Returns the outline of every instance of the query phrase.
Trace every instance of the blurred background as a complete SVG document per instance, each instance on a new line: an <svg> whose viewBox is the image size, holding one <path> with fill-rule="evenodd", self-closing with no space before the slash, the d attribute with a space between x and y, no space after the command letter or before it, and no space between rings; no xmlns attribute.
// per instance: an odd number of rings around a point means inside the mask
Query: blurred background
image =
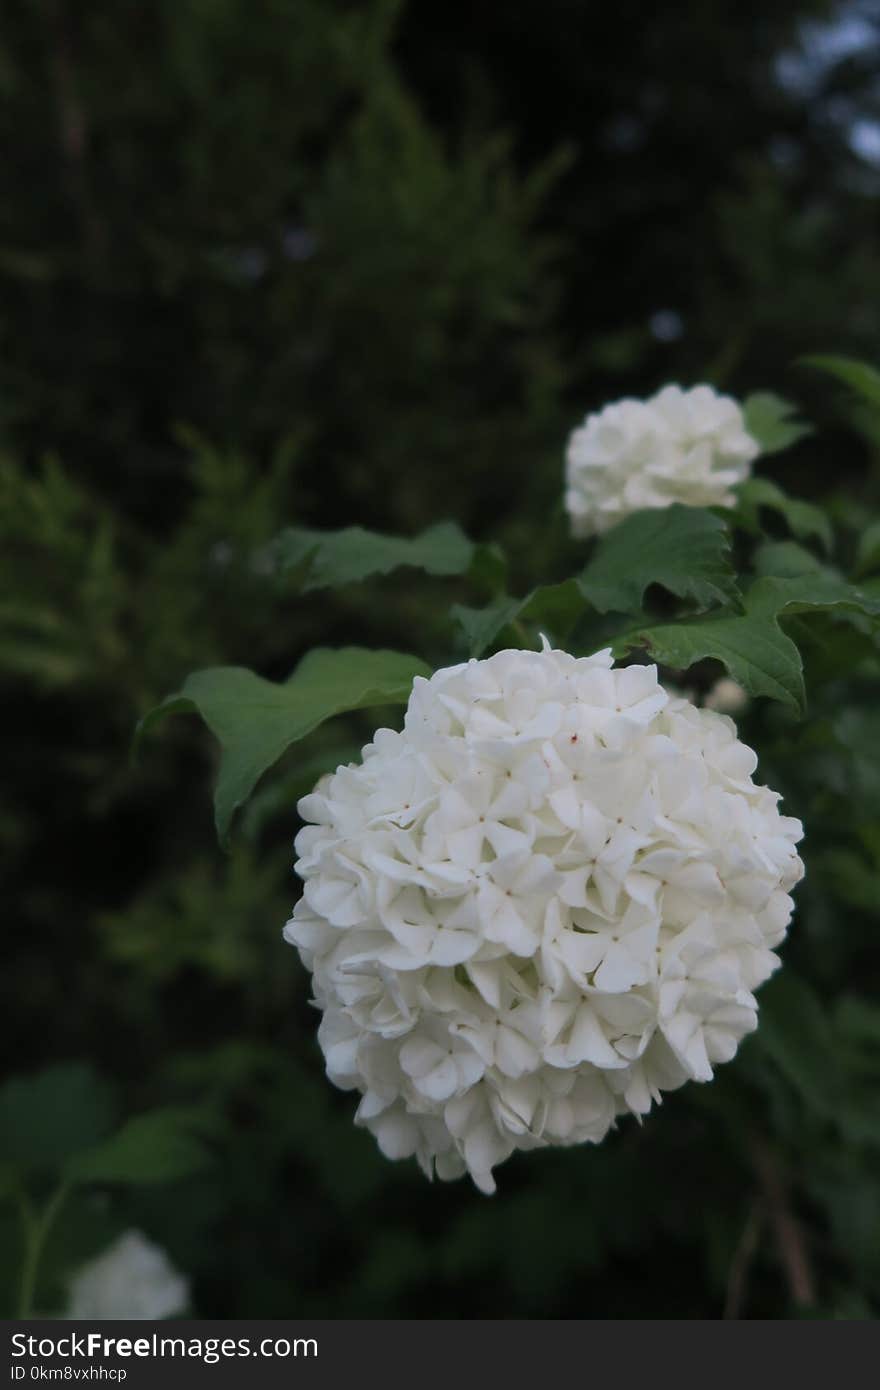
<svg viewBox="0 0 880 1390"><path fill-rule="evenodd" d="M130 766L135 721L198 666L244 663L277 680L317 641L391 645L445 665L454 654L445 615L458 581L394 577L316 600L267 570L264 546L284 524L372 527L405 535L452 516L476 539L502 539L513 558L513 592L572 570L560 499L565 436L589 408L672 381L782 392L823 429L767 469L784 486L851 520L878 498L878 439L841 418L834 390L795 361L813 351L880 359L880 3L728 0L482 5L450 0L119 0L6 0L0 25L0 686L3 695L2 882L10 968L0 982L7 1074L82 1062L121 1116L157 1106L198 1106L211 1115L211 1164L191 1179L76 1195L60 1217L41 1264L36 1306L58 1308L70 1270L133 1225L170 1252L201 1316L508 1317L872 1317L880 1307L880 921L880 702L834 687L805 731L774 709L747 716L743 735L762 749L762 772L807 823L807 876L783 975L765 990L767 1024L713 1084L676 1093L640 1128L627 1123L599 1149L518 1156L501 1170L499 1196L425 1182L413 1163L390 1165L351 1121L355 1104L325 1081L306 975L279 935L297 894L291 866L296 796L369 737L374 711L329 723L265 781L224 855L214 842L210 794L216 749L194 720L171 721ZM22 1249L14 1208L0 1206L0 1291L10 1307Z"/></svg>

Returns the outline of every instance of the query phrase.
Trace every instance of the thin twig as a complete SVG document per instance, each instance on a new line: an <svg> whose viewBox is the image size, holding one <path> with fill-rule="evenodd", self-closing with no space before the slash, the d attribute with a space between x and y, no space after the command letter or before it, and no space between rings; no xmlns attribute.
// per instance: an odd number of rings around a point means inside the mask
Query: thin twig
<svg viewBox="0 0 880 1390"><path fill-rule="evenodd" d="M35 1218L27 1205L21 1207L25 1236L25 1247L20 1282L18 1317L23 1319L32 1315L40 1261L47 1240L56 1219L70 1192L70 1184L66 1181L61 1183L51 1196L41 1212Z"/></svg>
<svg viewBox="0 0 880 1390"><path fill-rule="evenodd" d="M725 1320L738 1319L745 1304L750 1267L758 1248L764 1217L764 1209L761 1201L757 1198L751 1206L744 1226L730 1265L723 1314Z"/></svg>
<svg viewBox="0 0 880 1390"><path fill-rule="evenodd" d="M70 197L80 219L86 253L93 266L98 264L105 248L104 232L92 201L88 172L88 125L79 87L74 48L69 17L61 0L42 0L49 48L50 73L58 117L58 135Z"/></svg>
<svg viewBox="0 0 880 1390"><path fill-rule="evenodd" d="M779 1258L785 1272L792 1300L798 1307L814 1306L816 1300L815 1281L803 1232L791 1208L783 1179L776 1157L763 1140L753 1136L750 1146L753 1164L766 1202L768 1216L773 1227Z"/></svg>

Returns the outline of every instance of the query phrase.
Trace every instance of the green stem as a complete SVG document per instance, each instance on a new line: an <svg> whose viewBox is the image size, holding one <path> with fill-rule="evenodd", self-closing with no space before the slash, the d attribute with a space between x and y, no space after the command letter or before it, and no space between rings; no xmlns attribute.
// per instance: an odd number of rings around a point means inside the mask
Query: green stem
<svg viewBox="0 0 880 1390"><path fill-rule="evenodd" d="M35 1218L26 1197L22 1195L20 1206L24 1228L25 1246L20 1285L18 1317L24 1319L31 1315L32 1311L40 1260L50 1231L69 1193L70 1183L62 1182L49 1199L39 1215Z"/></svg>

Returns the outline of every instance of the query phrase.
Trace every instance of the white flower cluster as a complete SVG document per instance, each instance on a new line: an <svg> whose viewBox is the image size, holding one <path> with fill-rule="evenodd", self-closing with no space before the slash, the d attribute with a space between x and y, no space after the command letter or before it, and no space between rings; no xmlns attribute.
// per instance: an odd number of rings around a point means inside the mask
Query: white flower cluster
<svg viewBox="0 0 880 1390"><path fill-rule="evenodd" d="M732 506L734 499L731 488L749 475L751 464L760 451L757 443L747 432L739 403L704 384L688 390L670 384L648 400L624 399L590 415L570 437L567 450L565 502L575 536L584 537L604 532L635 510L664 508L676 502L693 506Z"/></svg>
<svg viewBox="0 0 880 1390"><path fill-rule="evenodd" d="M123 1234L101 1255L80 1269L71 1281L69 1300L65 1318L73 1320L119 1319L130 1320L157 1320L183 1313L189 1304L189 1282L174 1268L164 1251L135 1229Z"/></svg>
<svg viewBox="0 0 880 1390"><path fill-rule="evenodd" d="M324 1015L318 1033L331 1080L363 1094L356 1116L390 1158L416 1155L426 1173L452 1179L468 1170L483 1192L494 1191L492 1169L517 1149L600 1140L621 1112L646 1113L664 1090L709 1077L757 1023L753 989L772 973L791 913L789 891L803 873L795 849L802 825L778 813L778 795L751 780L757 761L729 718L667 695L653 666L614 667L608 650L584 659L546 648L543 652L508 650L416 679L401 733L380 729L358 763L326 776L298 808L307 822L295 841L305 892L284 932L313 974L314 999Z"/></svg>

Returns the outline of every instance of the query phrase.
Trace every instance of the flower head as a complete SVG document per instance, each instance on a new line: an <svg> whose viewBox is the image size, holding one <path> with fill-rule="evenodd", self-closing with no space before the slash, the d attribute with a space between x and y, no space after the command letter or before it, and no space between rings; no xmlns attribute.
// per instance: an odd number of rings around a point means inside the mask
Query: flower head
<svg viewBox="0 0 880 1390"><path fill-rule="evenodd" d="M449 1179L468 1171L482 1191L494 1191L492 1169L517 1149L600 1141L620 1113L646 1113L662 1091L692 1079L707 1080L757 1022L754 989L772 973L791 913L790 890L803 873L795 849L802 825L779 814L777 794L754 783L755 754L739 741L731 719L667 695L653 666L614 667L608 650L583 659L546 648L543 652L508 650L415 679L402 733L380 729L358 763L326 776L298 808L307 823L295 841L304 894L284 932L313 974L314 1000L323 1013L318 1035L332 1081L362 1094L357 1115L390 1158L416 1155L425 1172Z"/></svg>
<svg viewBox="0 0 880 1390"><path fill-rule="evenodd" d="M760 447L746 430L742 411L737 402L703 384L687 391L671 384L647 401L624 399L592 414L570 436L566 458L566 503L575 536L584 537L605 531L634 511L667 507L675 502L694 506L733 505L732 487L746 478Z"/></svg>
<svg viewBox="0 0 880 1390"><path fill-rule="evenodd" d="M101 1255L80 1269L71 1281L69 1302L66 1317L70 1319L137 1319L158 1320L184 1312L189 1302L188 1281L174 1268L164 1251L135 1229L122 1235Z"/></svg>

